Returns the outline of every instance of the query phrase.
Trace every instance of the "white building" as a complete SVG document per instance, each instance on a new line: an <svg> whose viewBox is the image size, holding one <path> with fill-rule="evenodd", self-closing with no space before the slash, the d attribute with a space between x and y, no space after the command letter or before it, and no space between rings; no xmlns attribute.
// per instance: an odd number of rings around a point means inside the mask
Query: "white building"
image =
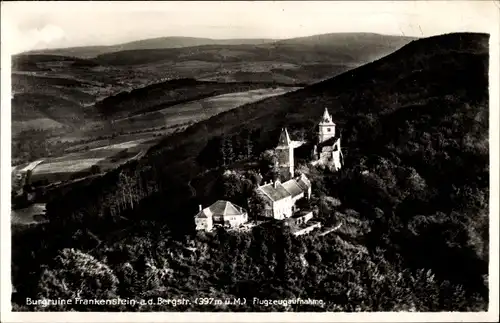
<svg viewBox="0 0 500 323"><path fill-rule="evenodd" d="M311 184L307 177L303 174L282 184L278 179L273 183L267 183L258 187L256 192L265 198L266 204L264 216L274 218L278 220L282 220L291 217L294 211L295 202L303 198L309 199L311 194Z"/></svg>
<svg viewBox="0 0 500 323"><path fill-rule="evenodd" d="M231 227L238 227L248 221L248 214L246 210L228 201L220 200L203 209L201 205L199 207L199 213L195 217L196 230L200 230L211 231L214 225L218 224Z"/></svg>
<svg viewBox="0 0 500 323"><path fill-rule="evenodd" d="M257 188L257 193L264 197L266 204L264 214L265 217L269 217L281 220L288 218L292 215L292 208L293 204L292 200L292 196L282 185L278 179L274 183L270 183L262 185Z"/></svg>

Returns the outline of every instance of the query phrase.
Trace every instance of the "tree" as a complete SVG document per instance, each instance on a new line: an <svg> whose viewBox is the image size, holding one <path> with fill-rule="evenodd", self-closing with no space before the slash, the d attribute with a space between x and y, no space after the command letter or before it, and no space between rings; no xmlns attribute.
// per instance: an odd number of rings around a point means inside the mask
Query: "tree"
<svg viewBox="0 0 500 323"><path fill-rule="evenodd" d="M91 173L93 174L97 174L101 173L101 170L99 165L92 165L90 169Z"/></svg>
<svg viewBox="0 0 500 323"><path fill-rule="evenodd" d="M262 217L265 209L266 203L265 199L259 194L254 190L253 190L251 195L248 200L249 212L249 216L250 216L254 219L258 219Z"/></svg>
<svg viewBox="0 0 500 323"><path fill-rule="evenodd" d="M32 177L33 171L30 169L26 171L25 180L25 185L31 185L32 183Z"/></svg>
<svg viewBox="0 0 500 323"><path fill-rule="evenodd" d="M271 149L265 151L261 154L260 163L261 172L264 176L265 177L274 179L279 173L278 167L278 159L275 151Z"/></svg>
<svg viewBox="0 0 500 323"><path fill-rule="evenodd" d="M117 292L118 280L114 273L109 267L92 256L75 249L69 249L67 248L60 251L54 261L54 265L49 268L45 268L42 272L38 286L38 297L41 299L73 299L77 298L86 299L108 299L117 297ZM87 310L92 307L86 306L82 307L75 304L66 306L66 308L55 305L52 309L65 310L83 308Z"/></svg>
<svg viewBox="0 0 500 323"><path fill-rule="evenodd" d="M222 139L221 148L221 152L223 163L224 168L235 161L235 156L233 148L232 138L230 136L229 138L225 137Z"/></svg>

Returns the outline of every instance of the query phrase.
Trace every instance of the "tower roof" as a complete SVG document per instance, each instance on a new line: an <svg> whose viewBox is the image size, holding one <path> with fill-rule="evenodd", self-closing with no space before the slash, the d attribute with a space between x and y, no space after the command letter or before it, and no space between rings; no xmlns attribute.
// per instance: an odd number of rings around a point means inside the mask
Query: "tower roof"
<svg viewBox="0 0 500 323"><path fill-rule="evenodd" d="M291 142L288 132L286 128L283 128L279 138L278 146L289 146Z"/></svg>
<svg viewBox="0 0 500 323"><path fill-rule="evenodd" d="M334 123L329 113L328 112L327 108L326 107L322 118L321 123L326 124L334 124Z"/></svg>

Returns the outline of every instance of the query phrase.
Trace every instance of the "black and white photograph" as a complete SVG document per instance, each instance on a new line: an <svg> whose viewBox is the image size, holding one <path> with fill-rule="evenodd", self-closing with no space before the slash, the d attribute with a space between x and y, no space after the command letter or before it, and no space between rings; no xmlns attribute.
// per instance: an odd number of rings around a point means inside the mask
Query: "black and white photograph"
<svg viewBox="0 0 500 323"><path fill-rule="evenodd" d="M141 320L140 316L116 316L127 313L150 315L148 321L175 321L169 314L185 321L192 313L198 321L334 321L356 312L349 320L387 320L376 314L387 313L388 320L403 321L424 313L413 320L497 321L498 317L498 132L499 1L134 1L28 2L2 2L2 178L2 322L58 321L58 314L69 313L63 322L97 320Z"/></svg>

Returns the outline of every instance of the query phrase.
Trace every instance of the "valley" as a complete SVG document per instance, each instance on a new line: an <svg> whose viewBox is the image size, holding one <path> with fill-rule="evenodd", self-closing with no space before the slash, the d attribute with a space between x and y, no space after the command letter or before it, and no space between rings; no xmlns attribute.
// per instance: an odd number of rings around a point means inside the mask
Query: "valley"
<svg viewBox="0 0 500 323"><path fill-rule="evenodd" d="M210 118L218 114L238 107L242 105L299 89L295 87L283 87L279 88L268 88L211 96L203 99L190 101L154 111L142 113L120 118L114 118L108 121L95 121L84 124L78 128L63 134L44 137L41 145L49 143L56 147L66 147L58 153L45 156L39 165L32 169L31 181L35 186L53 184L111 170L122 164L143 156L149 148L155 145L161 137L180 131L190 125ZM39 127L43 124L39 118L32 121ZM23 136L22 141L31 140ZM20 164L18 168L22 168L24 164Z"/></svg>
<svg viewBox="0 0 500 323"><path fill-rule="evenodd" d="M28 52L13 56L12 75L12 161L14 166L22 166L32 161L43 159L38 169L33 169L33 180L39 183L51 182L56 179L67 180L94 172L105 172L142 155L163 137L182 131L191 125L243 105L297 90L307 85L339 74L397 49L413 39L408 37L348 33L326 35L286 40L215 40L192 38L160 38L107 47L76 48ZM111 148L127 142L134 142L134 146L121 149ZM103 150L99 158L91 158L97 148ZM70 162L60 163L60 158L74 160L75 166Z"/></svg>

